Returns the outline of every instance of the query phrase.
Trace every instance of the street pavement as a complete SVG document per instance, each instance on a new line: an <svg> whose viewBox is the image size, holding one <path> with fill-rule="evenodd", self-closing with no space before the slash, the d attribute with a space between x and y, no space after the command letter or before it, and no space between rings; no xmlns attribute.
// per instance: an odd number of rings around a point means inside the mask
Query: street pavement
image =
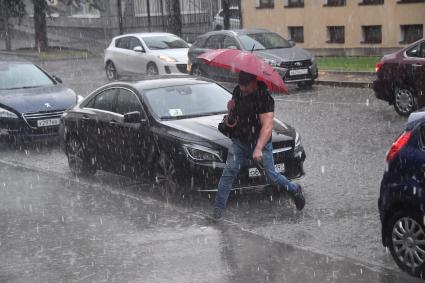
<svg viewBox="0 0 425 283"><path fill-rule="evenodd" d="M163 221L169 221L168 225L152 227L151 241L163 232L169 243L175 238L176 245L185 238L190 242L203 229L213 234L222 233L235 238L229 252L235 262L219 261L217 255L194 255L193 244L182 243L182 250L172 252L170 263L176 263L179 254L182 262L189 261L188 265L199 267L206 263L209 256L218 261L211 260L211 267L202 267L212 277L192 277L214 282L234 281L236 275L249 281L292 282L358 282L406 282L413 279L405 276L395 265L388 251L382 247L377 203L380 181L384 168L385 154L407 120L396 114L392 107L374 98L372 90L368 89L315 86L309 90L301 90L290 86L290 96L276 96L276 117L295 127L301 135L307 155L305 166L306 176L299 182L304 186L307 204L302 212L297 211L286 195L268 196L261 192L248 192L232 198L226 214L225 233L200 219L210 211L212 195L194 194L184 199L164 199L153 191L150 182L140 182L100 172L92 179L74 182L69 173L65 156L56 145L32 146L16 149L3 149L0 156L0 162L9 166L2 169L1 177L10 178L2 187L12 187L6 191L12 207L22 195L33 207L42 202L40 190L29 193L22 182L36 183L41 178L39 185L56 196L44 200L55 210L66 207L67 195L82 189L89 201L80 205L78 198L73 201L75 206L85 205L85 214L78 216L80 232L90 238L91 217L96 218L95 210L100 209L102 213L125 222L148 217L150 222L155 215L162 215ZM93 58L88 60L43 62L42 66L48 71L62 78L66 84L84 96L106 82L101 58ZM140 244L133 251L138 253L145 234L142 228L133 233L130 228L119 226L110 227L103 222L102 231L93 232L102 238L107 234L118 242L120 237L134 237L129 240ZM107 277L108 272L103 272L104 280L120 281L120 277L139 282L142 271L137 274L115 266L108 271L118 280ZM164 265L168 257L167 246L151 244L149 239L146 245L159 249L155 257L149 261L150 266ZM2 216L0 223L13 226L4 219L17 219L13 223L23 230L29 229L26 224L18 225L21 216L12 214L6 217ZM133 262L140 254L136 254L132 259L124 257L107 263L133 264L134 269L141 268ZM158 267L157 277L149 277L147 281L166 281L175 279L162 277L162 269ZM99 257L95 252L92 256L84 249L72 257L84 256L88 260ZM75 268L70 278L77 278L86 271ZM98 268L92 281L101 281L100 273L106 269ZM40 271L47 280L64 273L52 274ZM179 265L170 267L170 275L180 276L177 271ZM113 196L119 199L111 207L107 200ZM269 274L268 279L255 272L255 264L265 275ZM15 165L21 165L23 174L17 175ZM142 206L153 201L159 208L159 212L152 206ZM189 274L197 270L181 268L182 273ZM26 256L16 259L16 263L29 260ZM341 266L328 265L329 262L344 262ZM238 260L253 259L247 266ZM214 243L218 236L212 236L208 243ZM301 274L305 280L297 280L297 274ZM57 185L57 178L67 185ZM57 255L67 254L60 248ZM73 234L72 229L62 235ZM57 260L53 257L46 261L53 262ZM21 193L15 187L25 189ZM140 227L146 224L140 219ZM79 246L76 240L70 244ZM61 211L51 212L57 216ZM180 234L175 227L183 229ZM106 238L99 241L105 245ZM133 208L133 213L124 213ZM117 257L112 250L110 256ZM29 223L23 216L22 222ZM86 263L81 268L89 268ZM106 252L112 247L107 245ZM60 237L55 233L51 237Z"/></svg>

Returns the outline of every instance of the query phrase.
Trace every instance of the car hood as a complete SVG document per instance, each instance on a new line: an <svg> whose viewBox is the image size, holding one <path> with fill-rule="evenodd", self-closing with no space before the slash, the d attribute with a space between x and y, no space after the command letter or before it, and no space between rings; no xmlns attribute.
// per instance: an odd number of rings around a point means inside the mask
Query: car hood
<svg viewBox="0 0 425 283"><path fill-rule="evenodd" d="M258 56L264 59L275 60L279 62L285 61L291 61L308 60L312 58L311 54L307 51L301 48L295 46L290 48L271 49L255 51L254 53Z"/></svg>
<svg viewBox="0 0 425 283"><path fill-rule="evenodd" d="M56 85L52 86L23 89L5 90L0 90L0 105L4 106L19 113L30 113L44 111L51 111L68 109L75 105L77 101L77 96L72 90L61 85Z"/></svg>
<svg viewBox="0 0 425 283"><path fill-rule="evenodd" d="M155 50L151 50L151 53L154 55L159 56L164 55L162 56L167 56L175 58L178 62L178 63L182 63L187 64L188 58L188 52L189 48L181 48L177 49L173 49Z"/></svg>
<svg viewBox="0 0 425 283"><path fill-rule="evenodd" d="M229 147L231 143L230 139L225 136L218 131L218 125L222 120L224 115L213 115L215 116L200 117L187 119L167 121L160 122L167 127L167 134L171 135L181 140L188 142L196 142L214 144L227 148ZM295 136L295 130L290 126L276 119L275 118L272 141L274 142L294 140Z"/></svg>

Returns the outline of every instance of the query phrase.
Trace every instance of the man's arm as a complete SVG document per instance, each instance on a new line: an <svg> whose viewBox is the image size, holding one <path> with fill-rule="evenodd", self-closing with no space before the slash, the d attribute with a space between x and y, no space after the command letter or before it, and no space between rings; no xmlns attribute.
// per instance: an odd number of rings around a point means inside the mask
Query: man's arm
<svg viewBox="0 0 425 283"><path fill-rule="evenodd" d="M258 115L260 116L261 128L257 142L256 146L253 153L253 159L259 162L262 158L262 150L269 140L272 134L274 117L274 112L267 112L269 113L265 113Z"/></svg>

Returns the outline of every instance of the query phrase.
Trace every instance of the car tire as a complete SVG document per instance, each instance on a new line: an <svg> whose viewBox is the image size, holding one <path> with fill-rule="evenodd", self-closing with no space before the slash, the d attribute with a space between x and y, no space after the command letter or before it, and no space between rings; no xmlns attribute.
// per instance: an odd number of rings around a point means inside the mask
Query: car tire
<svg viewBox="0 0 425 283"><path fill-rule="evenodd" d="M155 76L159 74L158 69L156 65L156 64L151 62L147 65L146 74L149 76Z"/></svg>
<svg viewBox="0 0 425 283"><path fill-rule="evenodd" d="M177 176L175 167L172 161L163 154L160 155L156 163L157 167L155 174L155 180L156 188L163 197L168 198L176 195L179 188L179 184Z"/></svg>
<svg viewBox="0 0 425 283"><path fill-rule="evenodd" d="M389 220L386 227L384 236L387 237L391 254L397 265L403 270L411 275L422 278L425 277L425 229L423 215L421 218L420 214L409 210L403 210L395 213Z"/></svg>
<svg viewBox="0 0 425 283"><path fill-rule="evenodd" d="M199 76L204 77L204 73L201 69L199 65L195 65L192 67L191 74L191 75L195 76Z"/></svg>
<svg viewBox="0 0 425 283"><path fill-rule="evenodd" d="M397 113L402 116L408 116L418 108L417 103L417 99L415 95L415 93L411 88L403 86L404 87L396 87L394 91L394 108Z"/></svg>
<svg viewBox="0 0 425 283"><path fill-rule="evenodd" d="M96 174L96 167L92 164L85 151L83 145L80 140L76 135L70 135L66 143L66 149L68 164L72 174L78 177L86 177Z"/></svg>
<svg viewBox="0 0 425 283"><path fill-rule="evenodd" d="M112 61L108 61L105 66L105 70L107 78L111 81L118 80L119 77L118 74L117 70L113 62Z"/></svg>
<svg viewBox="0 0 425 283"><path fill-rule="evenodd" d="M315 80L311 81L301 82L297 83L298 88L303 89L311 89L313 87L314 81Z"/></svg>

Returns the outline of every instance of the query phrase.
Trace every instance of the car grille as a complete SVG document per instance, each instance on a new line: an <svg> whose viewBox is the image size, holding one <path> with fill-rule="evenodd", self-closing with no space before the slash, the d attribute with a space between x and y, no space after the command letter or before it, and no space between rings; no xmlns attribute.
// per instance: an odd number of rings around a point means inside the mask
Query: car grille
<svg viewBox="0 0 425 283"><path fill-rule="evenodd" d="M35 129L39 128L37 126L37 121L42 120L60 118L62 115L64 111L60 111L42 112L30 113L26 113L22 114L22 116L26 122L31 128ZM57 127L59 126L54 126L50 127L44 127L46 128L50 128Z"/></svg>
<svg viewBox="0 0 425 283"><path fill-rule="evenodd" d="M282 62L281 64L282 69L283 68L290 69L305 68L311 66L311 60L301 60L299 61Z"/></svg>
<svg viewBox="0 0 425 283"><path fill-rule="evenodd" d="M185 64L176 64L177 69L182 73L187 73L187 65Z"/></svg>

